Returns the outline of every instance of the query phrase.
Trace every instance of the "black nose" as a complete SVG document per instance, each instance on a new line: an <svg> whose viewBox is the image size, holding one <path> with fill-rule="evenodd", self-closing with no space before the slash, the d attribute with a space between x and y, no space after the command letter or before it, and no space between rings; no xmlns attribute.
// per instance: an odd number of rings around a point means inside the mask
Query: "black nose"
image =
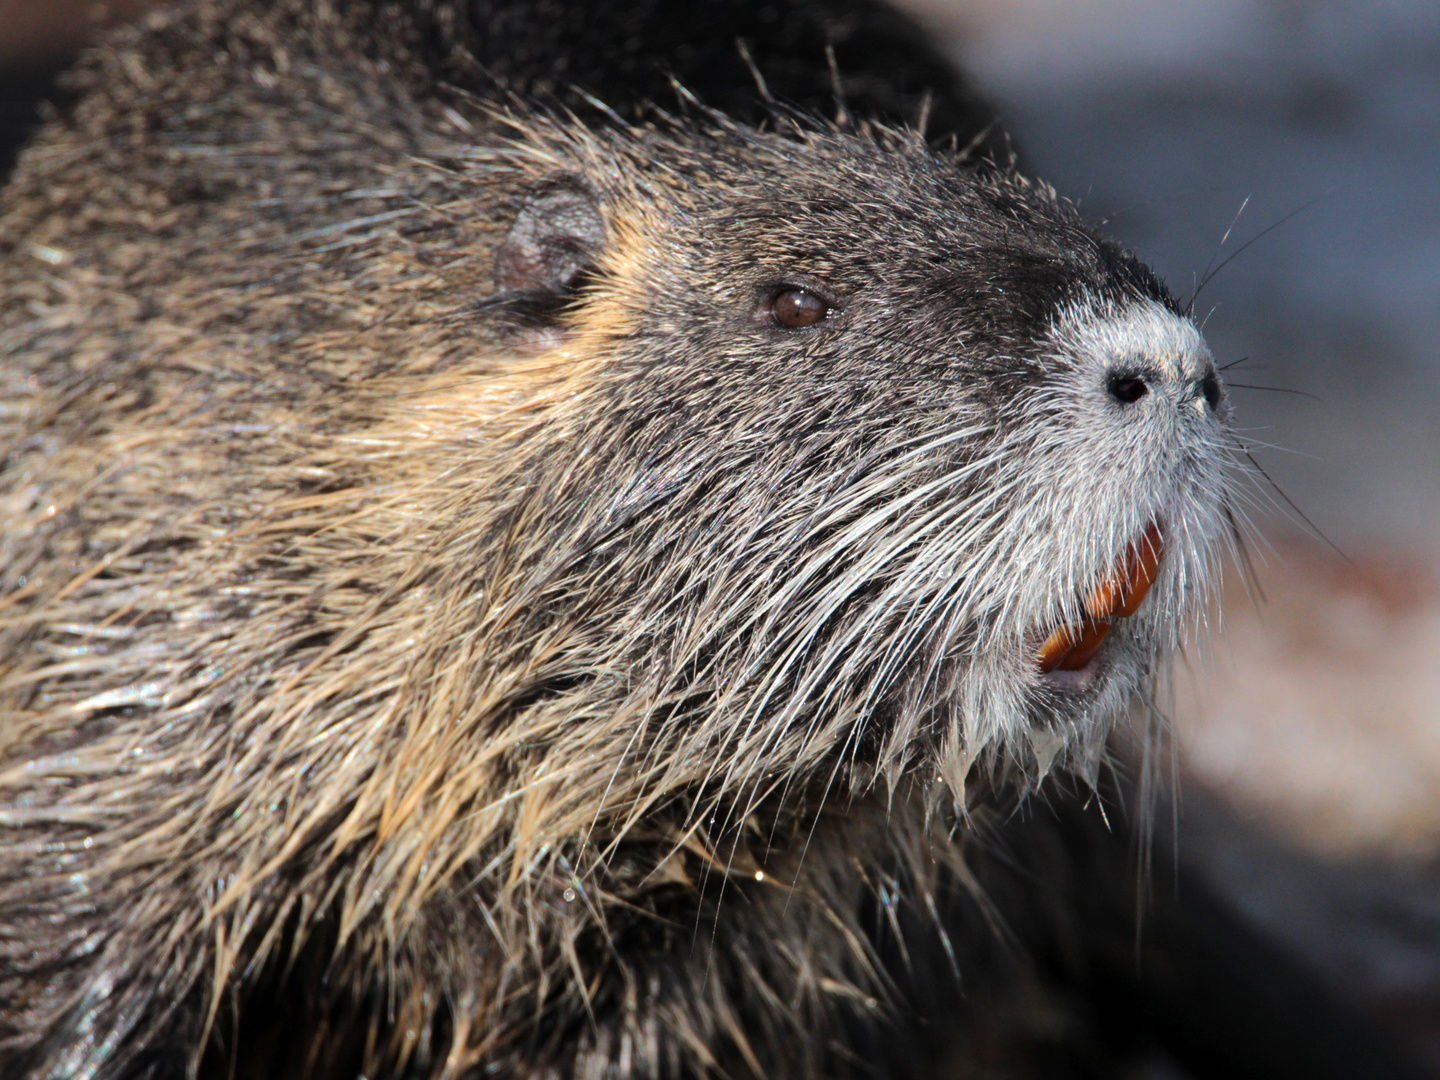
<svg viewBox="0 0 1440 1080"><path fill-rule="evenodd" d="M1109 379L1107 385L1108 392L1117 400L1123 404L1133 404L1147 394L1149 390L1146 380L1140 374L1130 373L1115 373Z"/></svg>
<svg viewBox="0 0 1440 1080"><path fill-rule="evenodd" d="M1200 382L1200 391L1203 395L1208 405L1212 411L1218 408L1222 398L1223 392L1220 381L1214 370L1209 370Z"/></svg>

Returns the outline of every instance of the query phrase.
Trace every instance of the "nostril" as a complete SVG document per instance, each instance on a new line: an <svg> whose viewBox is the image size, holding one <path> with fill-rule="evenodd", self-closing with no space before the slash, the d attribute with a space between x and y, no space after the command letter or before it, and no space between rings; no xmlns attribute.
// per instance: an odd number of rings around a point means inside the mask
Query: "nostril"
<svg viewBox="0 0 1440 1080"><path fill-rule="evenodd" d="M1203 378L1201 385L1201 390L1206 401L1211 410L1217 409L1220 403L1222 391L1220 383L1216 374L1212 371Z"/></svg>
<svg viewBox="0 0 1440 1080"><path fill-rule="evenodd" d="M1143 378L1137 375L1129 374L1117 374L1111 376L1107 385L1108 392L1117 400L1124 404L1133 404L1147 394L1148 390L1147 384Z"/></svg>

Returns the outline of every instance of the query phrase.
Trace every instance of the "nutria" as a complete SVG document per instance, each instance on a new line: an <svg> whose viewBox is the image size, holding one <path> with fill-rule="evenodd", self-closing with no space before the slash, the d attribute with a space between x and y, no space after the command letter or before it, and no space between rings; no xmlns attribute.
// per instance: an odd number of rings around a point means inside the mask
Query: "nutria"
<svg viewBox="0 0 1440 1080"><path fill-rule="evenodd" d="M862 1048L895 1011L894 979L876 955L886 923L925 916L998 784L1030 786L1055 769L1093 777L1110 726L1151 683L1210 578L1213 548L1227 534L1226 397L1200 333L1154 274L1007 160L981 109L904 22L865 3L646 6L613 42L607 6L199 0L116 35L75 73L80 98L27 149L4 196L0 658L0 1046L6 1075L124 1078L193 1075L623 1077L884 1075ZM913 47L912 85L889 60Z"/></svg>

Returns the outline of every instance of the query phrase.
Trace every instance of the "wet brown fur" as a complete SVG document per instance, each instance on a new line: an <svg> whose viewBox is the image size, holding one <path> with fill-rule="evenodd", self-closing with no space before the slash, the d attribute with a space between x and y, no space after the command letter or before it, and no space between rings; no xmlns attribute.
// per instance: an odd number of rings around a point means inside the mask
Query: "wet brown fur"
<svg viewBox="0 0 1440 1080"><path fill-rule="evenodd" d="M616 421L639 379L618 360L657 316L676 261L674 221L707 213L748 167L803 178L805 155L862 183L876 156L894 155L917 186L942 165L913 133L755 132L710 115L608 130L508 100L437 93L404 32L387 48L366 7L193 5L119 37L85 62L81 103L28 150L3 202L0 547L0 823L9 831L0 876L0 1062L45 1076L169 1077L193 1068L260 1075L809 1076L845 1073L853 1031L883 1017L890 995L864 911L887 894L922 912L941 879L961 876L955 798L983 796L985 769L1027 759L1027 746L868 732L844 711L745 727L706 719L715 701L746 704L748 648L714 640L734 612L695 576L672 623L656 621L681 577L651 547L615 548L612 536L649 512L642 498L617 518L587 463L604 460L612 494L656 483L627 461ZM556 330L485 309L497 245L535 186L577 174L597 189L608 236L598 265ZM1043 188L996 171L974 197L1064 255L1096 295L1159 296L1151 278L1107 249ZM815 689L825 702L879 700L859 671L833 672L853 693ZM1023 311L985 330L1003 343L1023 340ZM906 779L920 766L949 776L951 788ZM708 464L722 479L746 457Z"/></svg>

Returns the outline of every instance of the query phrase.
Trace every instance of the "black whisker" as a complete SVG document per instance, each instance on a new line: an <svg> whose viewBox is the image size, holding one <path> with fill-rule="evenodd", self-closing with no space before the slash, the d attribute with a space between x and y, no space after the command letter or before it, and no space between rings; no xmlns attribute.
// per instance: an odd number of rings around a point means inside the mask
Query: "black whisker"
<svg viewBox="0 0 1440 1080"><path fill-rule="evenodd" d="M1193 315L1195 302L1207 284L1237 257L1262 238L1316 204L1331 193L1327 191L1293 210L1262 230L1235 251L1212 270L1204 274L1187 306L1187 315Z"/></svg>
<svg viewBox="0 0 1440 1080"><path fill-rule="evenodd" d="M1320 397L1312 393L1292 388L1286 388L1256 385L1252 384L1240 384L1227 381L1225 385L1229 388L1235 388L1293 394L1317 401L1323 401Z"/></svg>
<svg viewBox="0 0 1440 1080"><path fill-rule="evenodd" d="M1209 280L1209 275L1214 264L1229 237L1238 223L1252 196L1247 195L1242 201L1232 221L1222 236L1216 249L1200 276L1200 283L1197 287L1195 295L1197 296L1205 281ZM1187 314L1193 314L1194 299L1193 296Z"/></svg>
<svg viewBox="0 0 1440 1080"><path fill-rule="evenodd" d="M1249 451L1241 446L1241 451L1251 464L1283 501L1311 531L1347 563L1354 566L1354 561L1329 538L1298 506L1269 475Z"/></svg>

